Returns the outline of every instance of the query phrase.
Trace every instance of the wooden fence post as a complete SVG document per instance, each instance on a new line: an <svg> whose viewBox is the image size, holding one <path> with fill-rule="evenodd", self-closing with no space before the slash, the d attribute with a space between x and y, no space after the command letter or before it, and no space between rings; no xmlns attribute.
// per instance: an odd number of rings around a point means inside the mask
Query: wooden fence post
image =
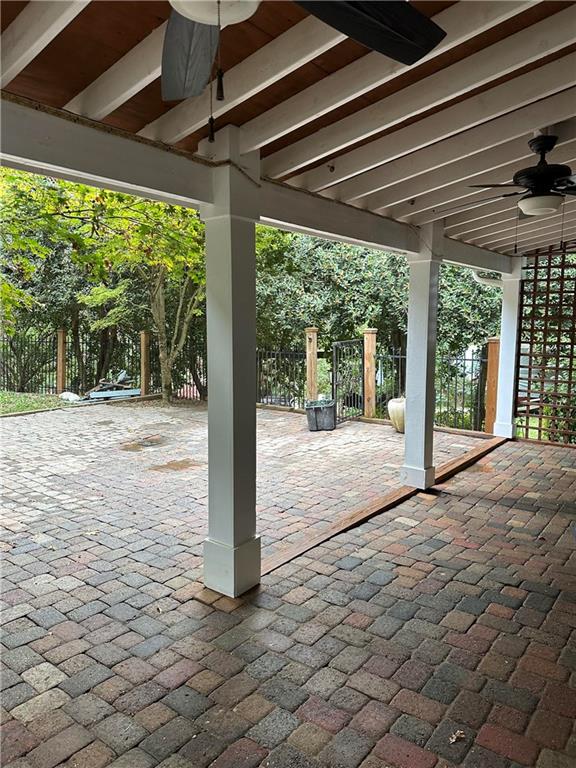
<svg viewBox="0 0 576 768"><path fill-rule="evenodd" d="M309 327L305 329L306 339L306 400L313 401L318 399L317 362L317 343L318 327Z"/></svg>
<svg viewBox="0 0 576 768"><path fill-rule="evenodd" d="M490 338L488 341L486 389L485 406L485 425L484 432L492 434L493 432L496 415L498 380L499 354L500 344L500 338Z"/></svg>
<svg viewBox="0 0 576 768"><path fill-rule="evenodd" d="M150 394L150 332L145 330L140 332L140 387L142 396Z"/></svg>
<svg viewBox="0 0 576 768"><path fill-rule="evenodd" d="M57 329L57 350L56 373L56 393L60 394L65 391L66 387L66 336L67 334L66 329Z"/></svg>
<svg viewBox="0 0 576 768"><path fill-rule="evenodd" d="M364 332L364 392L363 415L369 418L374 418L376 413L376 373L375 366L377 329L366 329Z"/></svg>

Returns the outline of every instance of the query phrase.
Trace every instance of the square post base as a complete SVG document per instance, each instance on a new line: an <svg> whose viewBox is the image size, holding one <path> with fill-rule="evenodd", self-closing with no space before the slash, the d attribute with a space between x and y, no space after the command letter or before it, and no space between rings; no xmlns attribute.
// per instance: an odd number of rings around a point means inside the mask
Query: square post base
<svg viewBox="0 0 576 768"><path fill-rule="evenodd" d="M514 438L516 433L516 425L512 423L502 422L495 422L492 432L495 436L503 437L508 438Z"/></svg>
<svg viewBox="0 0 576 768"><path fill-rule="evenodd" d="M237 597L260 583L261 558L260 551L260 537L256 537L235 547L207 538L204 542L204 583L206 587L229 597Z"/></svg>
<svg viewBox="0 0 576 768"><path fill-rule="evenodd" d="M434 485L435 481L435 467L420 468L404 465L400 470L400 479L402 483L423 490Z"/></svg>

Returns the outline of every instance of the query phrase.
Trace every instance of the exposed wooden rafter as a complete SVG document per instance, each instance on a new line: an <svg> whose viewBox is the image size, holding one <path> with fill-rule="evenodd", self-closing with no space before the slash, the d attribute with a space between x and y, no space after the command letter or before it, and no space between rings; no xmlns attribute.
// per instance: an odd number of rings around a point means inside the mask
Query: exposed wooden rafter
<svg viewBox="0 0 576 768"><path fill-rule="evenodd" d="M516 77L487 90L479 96L457 103L407 126L389 136L382 137L340 156L328 164L290 179L291 184L318 191L366 171L472 128L576 85L576 54L569 54L525 74Z"/></svg>
<svg viewBox="0 0 576 768"><path fill-rule="evenodd" d="M421 149L380 166L327 189L324 193L333 198L355 203L363 207L372 207L370 195L386 189L400 182L404 182L461 159L466 159L500 144L522 136L533 130L568 119L573 115L576 98L576 88L572 88L539 101Z"/></svg>
<svg viewBox="0 0 576 768"><path fill-rule="evenodd" d="M1 62L0 87L5 88L88 4L89 0L31 0L3 33L1 39Z"/></svg>
<svg viewBox="0 0 576 768"><path fill-rule="evenodd" d="M370 53L353 63L339 70L246 123L241 130L241 147L244 152L252 151L270 143L350 101L406 73L410 67L391 60L377 53ZM513 0L509 2L490 2L458 3L439 13L434 19L447 33L443 41L429 54L421 60L420 64L436 57L474 37L502 23L530 7L530 2Z"/></svg>
<svg viewBox="0 0 576 768"><path fill-rule="evenodd" d="M344 35L313 17L308 17L262 48L225 74L225 101L213 103L213 116L218 117L346 39ZM209 88L202 95L185 100L165 114L143 128L139 135L169 143L175 143L206 124L210 114L210 99Z"/></svg>
<svg viewBox="0 0 576 768"><path fill-rule="evenodd" d="M407 119L441 105L576 42L576 6L572 6L538 23L535 29L529 27L470 56L465 61L454 64L378 102L275 153L264 161L264 172L272 178L283 177L323 158L346 150L349 146L366 139Z"/></svg>

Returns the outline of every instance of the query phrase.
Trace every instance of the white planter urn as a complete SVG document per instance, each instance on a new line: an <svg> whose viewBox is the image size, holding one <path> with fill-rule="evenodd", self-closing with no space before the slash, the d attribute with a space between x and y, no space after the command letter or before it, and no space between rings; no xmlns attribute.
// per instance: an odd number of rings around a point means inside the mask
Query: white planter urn
<svg viewBox="0 0 576 768"><path fill-rule="evenodd" d="M406 401L404 397L390 399L387 406L389 417L396 431L403 434L405 430L405 405Z"/></svg>

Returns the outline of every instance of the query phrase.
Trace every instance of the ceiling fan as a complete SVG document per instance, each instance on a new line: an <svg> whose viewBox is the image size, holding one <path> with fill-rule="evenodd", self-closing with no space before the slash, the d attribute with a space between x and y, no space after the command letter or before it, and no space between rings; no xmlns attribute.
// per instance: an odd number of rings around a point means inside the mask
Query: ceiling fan
<svg viewBox="0 0 576 768"><path fill-rule="evenodd" d="M221 28L244 21L256 12L260 0L169 0L173 9L167 25L162 56L162 97L164 101L178 100L201 94L210 80L214 62L217 58L217 99L224 99L223 75L219 60L219 39ZM334 0L314 2L303 1L296 3L322 21L371 49L408 65L413 64L432 50L445 37L446 32L404 0L389 0L385 2Z"/></svg>
<svg viewBox="0 0 576 768"><path fill-rule="evenodd" d="M555 213L559 210L566 195L576 195L576 177L569 166L558 164L549 164L546 159L546 155L553 149L558 140L558 136L542 134L534 137L528 143L531 150L540 157L538 164L519 170L514 174L512 183L470 185L470 188L486 189L520 187L517 191L505 193L493 198L487 198L481 202L501 198L522 195L518 202L518 207L524 216L537 216Z"/></svg>

